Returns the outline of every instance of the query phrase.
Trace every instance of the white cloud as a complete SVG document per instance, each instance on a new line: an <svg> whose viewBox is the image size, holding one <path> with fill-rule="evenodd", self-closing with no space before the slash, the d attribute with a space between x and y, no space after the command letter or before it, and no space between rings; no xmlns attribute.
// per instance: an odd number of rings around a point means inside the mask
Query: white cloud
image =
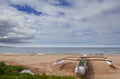
<svg viewBox="0 0 120 79"><path fill-rule="evenodd" d="M119 19L120 14L108 12L120 7L119 5L120 1L118 0L112 1L114 0L66 0L69 1L71 4L71 6L56 6L51 4L57 4L59 3L58 0L13 0L10 2L3 2L7 4L9 3L22 5L26 4L34 9L43 13L41 16L29 15L23 12L18 11L14 8L10 8L10 7L8 4L6 8L3 8L3 6L0 6L0 10L6 10L1 13L0 12L1 17L7 18L10 22L16 23L18 23L13 25L19 25L15 27L14 26L14 31L18 31L17 34L13 33L8 33L9 36L13 37L17 36L24 37L28 36L29 37L34 34L34 30L30 29L30 27L28 26L34 27L36 30L36 36L34 44L38 43L41 44L62 44L90 44L111 44L115 43L114 44L120 43L119 39L120 31L118 28L120 28L120 24ZM3 3L2 0L0 3Z"/></svg>
<svg viewBox="0 0 120 79"><path fill-rule="evenodd" d="M11 6L5 5L0 5L0 11L1 9L0 14L0 42L9 43L14 43L25 42L30 41L28 40L34 37L35 30L31 29L31 28L30 24L32 24L25 19L27 18L23 16L21 12L20 14L16 9L9 7Z"/></svg>

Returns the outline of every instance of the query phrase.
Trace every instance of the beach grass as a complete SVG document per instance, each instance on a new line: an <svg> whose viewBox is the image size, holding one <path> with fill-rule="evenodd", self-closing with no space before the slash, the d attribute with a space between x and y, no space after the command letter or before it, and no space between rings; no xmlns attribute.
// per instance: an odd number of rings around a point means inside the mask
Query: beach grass
<svg viewBox="0 0 120 79"><path fill-rule="evenodd" d="M53 75L49 76L51 75L41 74L43 75L37 74L34 75L23 73L22 74L19 72L23 70L26 69L25 67L21 66L15 66L7 65L3 62L0 62L0 79L75 79L75 77L71 76L61 76Z"/></svg>

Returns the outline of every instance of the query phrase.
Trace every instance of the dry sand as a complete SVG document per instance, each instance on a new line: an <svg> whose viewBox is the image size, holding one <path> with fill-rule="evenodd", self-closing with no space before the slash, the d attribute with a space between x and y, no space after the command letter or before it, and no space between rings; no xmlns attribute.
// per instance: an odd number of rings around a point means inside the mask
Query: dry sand
<svg viewBox="0 0 120 79"><path fill-rule="evenodd" d="M63 65L60 65L54 66L53 63L55 60L65 57L70 56L82 56L78 54L54 54L32 55L25 54L15 55L4 54L0 54L0 61L3 61L8 63L12 65L20 65L25 66L31 69L33 72L43 74L41 73L45 73L49 75L62 75L66 76L70 75L72 76L76 76L75 72L74 74L74 70L75 66L79 63L78 62L72 61L64 61L67 62ZM112 67L108 66L104 61L92 61L88 62L88 69L86 75L81 79L120 79L120 56L114 56L116 55L112 56L110 55L106 57L109 57L107 58L113 60L114 64L114 66Z"/></svg>

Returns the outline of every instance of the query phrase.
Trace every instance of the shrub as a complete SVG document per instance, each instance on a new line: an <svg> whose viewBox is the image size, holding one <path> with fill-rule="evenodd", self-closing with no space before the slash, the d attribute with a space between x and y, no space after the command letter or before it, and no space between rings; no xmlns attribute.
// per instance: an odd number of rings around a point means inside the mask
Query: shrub
<svg viewBox="0 0 120 79"><path fill-rule="evenodd" d="M45 74L41 75L37 74L34 75L26 74L25 73L23 74L18 73L23 70L24 68L25 70L25 67L19 66L15 66L7 65L9 66L5 65L5 63L4 62L0 62L0 79L76 79L74 77L70 76L58 76L54 75L50 76Z"/></svg>

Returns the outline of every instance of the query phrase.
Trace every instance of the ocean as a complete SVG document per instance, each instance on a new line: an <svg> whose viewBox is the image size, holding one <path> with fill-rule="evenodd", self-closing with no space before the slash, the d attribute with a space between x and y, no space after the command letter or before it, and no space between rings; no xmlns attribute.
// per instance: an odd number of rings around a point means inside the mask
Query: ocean
<svg viewBox="0 0 120 79"><path fill-rule="evenodd" d="M11 54L115 54L119 55L120 53L120 47L0 47L0 53Z"/></svg>

